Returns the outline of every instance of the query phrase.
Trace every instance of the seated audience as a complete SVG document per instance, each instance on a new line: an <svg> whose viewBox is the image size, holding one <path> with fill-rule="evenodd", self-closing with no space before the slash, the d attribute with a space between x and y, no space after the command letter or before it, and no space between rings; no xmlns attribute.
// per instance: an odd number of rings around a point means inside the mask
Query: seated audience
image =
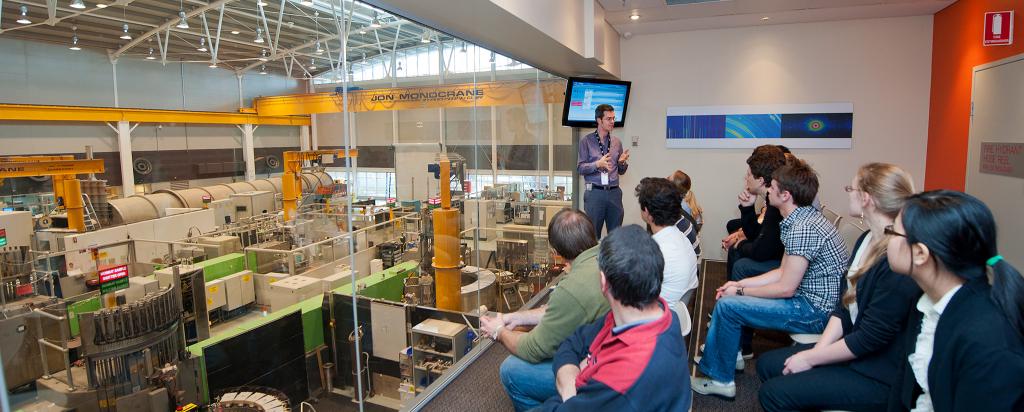
<svg viewBox="0 0 1024 412"><path fill-rule="evenodd" d="M601 319L580 328L562 343L553 361L558 393L543 404L543 410L590 411L688 411L692 400L688 385L689 376L685 363L687 356L678 321L668 302L659 298L664 263L657 244L643 229L635 224L615 230L601 242L599 255L600 287L611 308L610 312Z"/></svg>
<svg viewBox="0 0 1024 412"><path fill-rule="evenodd" d="M890 236L887 252L889 264L895 272L909 275L924 292L913 311L905 334L902 373L897 376L889 410L938 411L1024 411L1024 277L997 252L996 226L992 213L984 203L965 193L942 190L922 193L909 198L900 215L887 231Z"/></svg>
<svg viewBox="0 0 1024 412"><path fill-rule="evenodd" d="M764 383L760 390L759 400L765 411L828 410L884 410L890 390L901 361L902 348L896 342L898 335L906 328L908 315L922 292L910 278L896 274L889 267L885 254L889 239L884 229L892 224L907 198L914 192L911 176L896 165L872 162L861 167L846 190L849 196L850 215L863 218L870 230L857 241L847 274L847 289L840 305L836 307L819 341L815 344L798 345L772 351L760 356L757 365L758 376Z"/></svg>
<svg viewBox="0 0 1024 412"><path fill-rule="evenodd" d="M729 281L737 281L747 277L763 274L779 267L783 254L784 247L780 237L780 224L782 217L778 209L768 201L768 193L772 183L772 176L775 171L786 164L786 158L782 150L776 145L763 145L756 148L746 160L748 168L745 178L745 186L738 196L740 215L739 228L723 240L722 245L727 251L727 273ZM751 345L753 333L749 328L744 327L741 334L741 350L744 359L752 358L753 354ZM754 209L755 200L760 196L764 197L765 203L762 218Z"/></svg>
<svg viewBox="0 0 1024 412"><path fill-rule="evenodd" d="M699 257L701 256L700 236L699 232L702 225L702 220L697 220L702 214L702 210L690 191L691 183L689 176L681 171L677 170L673 175L668 178L676 187L681 192L683 199L681 203L682 209L682 219L676 222L676 226L688 239L693 246L695 254ZM692 198L692 205L687 201L687 197ZM698 213L697 218L693 214L694 210Z"/></svg>
<svg viewBox="0 0 1024 412"><path fill-rule="evenodd" d="M664 258L664 273L661 289L661 295L676 311L678 302L689 306L698 283L697 274L697 257L690 242L675 225L681 218L681 194L668 179L647 177L642 179L636 190L641 212L641 218L647 225Z"/></svg>
<svg viewBox="0 0 1024 412"><path fill-rule="evenodd" d="M546 307L499 315L495 317L481 316L480 321L481 332L504 345L512 354L500 366L501 380L517 411L524 411L538 406L547 399L556 394L554 375L551 368L551 359L561 343L580 326L592 322L607 313L609 307L601 292L597 259L597 238L592 221L580 210L564 209L553 215L548 228L548 239L554 253L567 261L566 274L551 293ZM537 325L528 332L513 330L519 326L530 326Z"/></svg>
<svg viewBox="0 0 1024 412"><path fill-rule="evenodd" d="M734 374L740 347L740 330L742 326L783 331L793 333L821 333L840 296L840 282L845 269L846 255L844 243L836 228L810 205L818 190L818 179L815 171L804 162L796 162L780 168L773 173L769 199L770 203L778 208L783 217L780 227L785 253L780 267L758 276L728 282L718 289L718 298L708 330L703 357L696 360L699 368L707 377L693 378L691 385L695 392L706 395L714 395L730 399L735 397Z"/></svg>

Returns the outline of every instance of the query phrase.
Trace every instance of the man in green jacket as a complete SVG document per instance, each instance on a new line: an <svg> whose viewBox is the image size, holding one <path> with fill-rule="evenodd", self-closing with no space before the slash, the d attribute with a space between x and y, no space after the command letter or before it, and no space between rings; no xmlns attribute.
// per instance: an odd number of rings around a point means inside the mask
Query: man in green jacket
<svg viewBox="0 0 1024 412"><path fill-rule="evenodd" d="M480 324L483 333L504 345L512 354L501 364L500 373L502 382L517 411L525 411L538 406L552 396L557 395L552 367L552 359L560 344L579 327L591 323L608 312L611 308L601 292L600 275L597 263L597 239L592 222L581 210L563 209L552 218L548 228L548 237L551 248L567 262L566 270L568 274L562 279L550 295L547 305L539 308L489 317L480 317ZM524 332L513 330L519 326L535 326L530 332Z"/></svg>

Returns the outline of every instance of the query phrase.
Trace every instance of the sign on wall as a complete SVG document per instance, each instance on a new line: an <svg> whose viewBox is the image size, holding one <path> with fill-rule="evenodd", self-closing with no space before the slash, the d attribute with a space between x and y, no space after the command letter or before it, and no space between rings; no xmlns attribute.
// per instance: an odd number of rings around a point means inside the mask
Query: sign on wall
<svg viewBox="0 0 1024 412"><path fill-rule="evenodd" d="M751 148L766 144L780 144L792 148L848 148L852 147L853 103L827 103L817 104L727 106L701 106L671 107L667 108L666 143L667 148Z"/></svg>
<svg viewBox="0 0 1024 412"><path fill-rule="evenodd" d="M110 292L127 288L129 284L128 279L128 272L127 265L120 265L99 271L98 275L101 294L105 294Z"/></svg>
<svg viewBox="0 0 1024 412"><path fill-rule="evenodd" d="M1014 11L1000 11L998 12L986 12L985 17L983 43L984 46L1003 45L1010 45L1013 41L1013 29Z"/></svg>
<svg viewBox="0 0 1024 412"><path fill-rule="evenodd" d="M1015 177L1024 178L1024 143L999 143L981 142L980 165L980 172L982 173L1003 175Z"/></svg>

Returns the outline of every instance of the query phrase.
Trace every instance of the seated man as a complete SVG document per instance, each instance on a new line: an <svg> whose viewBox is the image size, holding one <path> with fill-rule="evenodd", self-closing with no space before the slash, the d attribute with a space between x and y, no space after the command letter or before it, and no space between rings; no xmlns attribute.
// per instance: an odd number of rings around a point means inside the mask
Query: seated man
<svg viewBox="0 0 1024 412"><path fill-rule="evenodd" d="M813 169L800 160L774 171L769 200L779 210L784 218L780 226L785 253L780 267L758 276L728 282L718 289L718 301L715 306L705 345L705 350L697 366L708 378L693 378L692 387L695 392L729 398L735 398L734 370L742 325L754 328L779 330L792 333L821 333L838 300L847 257L843 241L835 227L811 206L818 189L818 179Z"/></svg>
<svg viewBox="0 0 1024 412"><path fill-rule="evenodd" d="M582 327L562 343L553 361L558 393L543 404L542 410L617 411L687 411L691 403L688 371L685 364L687 356L678 321L668 302L659 298L663 265L663 259L656 243L637 224L618 229L607 236L600 245L599 265L601 270L600 287L611 308L607 315L593 323Z"/></svg>
<svg viewBox="0 0 1024 412"><path fill-rule="evenodd" d="M641 211L641 219L646 223L664 258L664 274L661 291L661 297L668 301L674 311L678 302L689 306L698 283L697 274L697 257L690 242L675 224L680 221L682 213L681 201L682 197L676 186L666 179L645 177L635 189Z"/></svg>
<svg viewBox="0 0 1024 412"><path fill-rule="evenodd" d="M556 394L554 375L551 368L551 359L560 344L579 326L592 322L607 312L609 307L601 292L597 259L597 238L593 223L581 210L564 209L553 215L548 228L548 239L554 253L566 261L566 275L551 293L546 307L488 317L480 317L481 332L504 345L512 354L501 364L500 373L502 382L517 411L524 411L538 406L547 399ZM518 326L530 326L537 325L529 332L512 330Z"/></svg>

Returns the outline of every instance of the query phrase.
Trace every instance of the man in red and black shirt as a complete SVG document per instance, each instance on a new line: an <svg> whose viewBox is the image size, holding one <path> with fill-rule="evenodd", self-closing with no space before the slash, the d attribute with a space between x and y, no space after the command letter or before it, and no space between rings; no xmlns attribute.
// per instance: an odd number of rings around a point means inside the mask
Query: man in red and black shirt
<svg viewBox="0 0 1024 412"><path fill-rule="evenodd" d="M612 232L601 242L598 262L601 273L601 288L612 309L607 315L593 323L581 327L561 345L553 360L558 395L551 398L541 406L541 410L584 411L608 410L623 411L688 411L691 401L686 348L677 317L666 302L659 297L663 275L664 260L656 242L639 226L631 225Z"/></svg>

